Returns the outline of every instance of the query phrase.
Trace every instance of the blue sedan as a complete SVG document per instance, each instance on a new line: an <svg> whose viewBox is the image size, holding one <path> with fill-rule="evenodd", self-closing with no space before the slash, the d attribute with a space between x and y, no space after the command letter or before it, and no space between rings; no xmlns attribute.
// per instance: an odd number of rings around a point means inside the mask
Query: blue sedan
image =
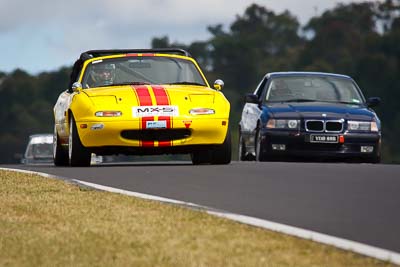
<svg viewBox="0 0 400 267"><path fill-rule="evenodd" d="M372 108L380 103L380 98L376 97L365 99L360 89L353 79L348 76L328 73L306 72L277 72L266 74L253 93L245 96L245 103L239 125L239 160L248 160L255 159L259 161L292 158L300 158L355 160L363 162L379 163L381 158L381 122Z"/></svg>

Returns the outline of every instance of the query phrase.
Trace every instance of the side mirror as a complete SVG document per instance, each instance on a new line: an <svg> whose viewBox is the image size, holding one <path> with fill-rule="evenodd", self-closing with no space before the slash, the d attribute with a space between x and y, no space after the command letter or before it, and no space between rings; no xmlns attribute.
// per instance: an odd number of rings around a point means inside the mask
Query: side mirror
<svg viewBox="0 0 400 267"><path fill-rule="evenodd" d="M78 82L76 82L72 84L72 86L71 91L73 92L77 92L81 90L82 88L82 84Z"/></svg>
<svg viewBox="0 0 400 267"><path fill-rule="evenodd" d="M218 91L222 90L223 86L224 88L224 83L221 79L217 79L214 83L214 89L218 90Z"/></svg>
<svg viewBox="0 0 400 267"><path fill-rule="evenodd" d="M257 95L251 94L247 94L245 97L245 102L247 103L260 104L260 102Z"/></svg>
<svg viewBox="0 0 400 267"><path fill-rule="evenodd" d="M382 100L378 97L371 97L367 99L366 103L368 107L374 107L379 105L381 101Z"/></svg>

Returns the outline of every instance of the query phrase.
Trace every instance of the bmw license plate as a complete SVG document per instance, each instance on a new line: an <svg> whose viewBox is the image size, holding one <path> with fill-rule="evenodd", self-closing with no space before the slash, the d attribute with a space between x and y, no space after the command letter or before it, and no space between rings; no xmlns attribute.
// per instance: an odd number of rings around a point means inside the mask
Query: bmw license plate
<svg viewBox="0 0 400 267"><path fill-rule="evenodd" d="M315 143L338 143L338 136L336 135L310 135L310 142Z"/></svg>

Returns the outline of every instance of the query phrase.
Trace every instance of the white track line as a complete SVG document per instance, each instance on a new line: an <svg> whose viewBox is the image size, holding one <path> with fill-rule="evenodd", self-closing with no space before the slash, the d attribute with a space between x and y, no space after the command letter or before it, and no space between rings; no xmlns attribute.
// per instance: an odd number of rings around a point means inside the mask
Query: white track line
<svg viewBox="0 0 400 267"><path fill-rule="evenodd" d="M380 248L349 240L312 231L257 218L228 212L218 211L211 208L192 203L146 194L124 190L83 181L75 179L71 179L71 181L96 189L145 199L186 206L203 210L209 214L243 223L286 234L333 246L345 250L350 251L392 263L400 265L400 253ZM56 176L38 172L15 169L0 168L0 170L4 170L13 171L31 174L37 174L49 178L61 178Z"/></svg>

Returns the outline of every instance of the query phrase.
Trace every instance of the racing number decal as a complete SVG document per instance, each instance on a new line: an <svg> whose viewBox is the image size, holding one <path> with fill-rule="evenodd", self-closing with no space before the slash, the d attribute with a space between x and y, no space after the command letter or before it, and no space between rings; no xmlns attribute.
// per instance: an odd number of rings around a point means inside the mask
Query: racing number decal
<svg viewBox="0 0 400 267"><path fill-rule="evenodd" d="M163 87L158 85L152 86L141 85L139 86L132 86L133 90L135 93L139 106L145 106L166 105L170 105L170 100L169 96L167 92ZM140 125L141 129L147 129L147 121L154 121L155 117L153 116L140 117ZM159 116L158 119L160 121L166 121L166 128L172 128L172 116ZM149 147L155 147L155 141L140 141L140 146ZM169 140L170 141L159 141L157 146L171 146L173 141ZM153 102L152 95L155 97Z"/></svg>

